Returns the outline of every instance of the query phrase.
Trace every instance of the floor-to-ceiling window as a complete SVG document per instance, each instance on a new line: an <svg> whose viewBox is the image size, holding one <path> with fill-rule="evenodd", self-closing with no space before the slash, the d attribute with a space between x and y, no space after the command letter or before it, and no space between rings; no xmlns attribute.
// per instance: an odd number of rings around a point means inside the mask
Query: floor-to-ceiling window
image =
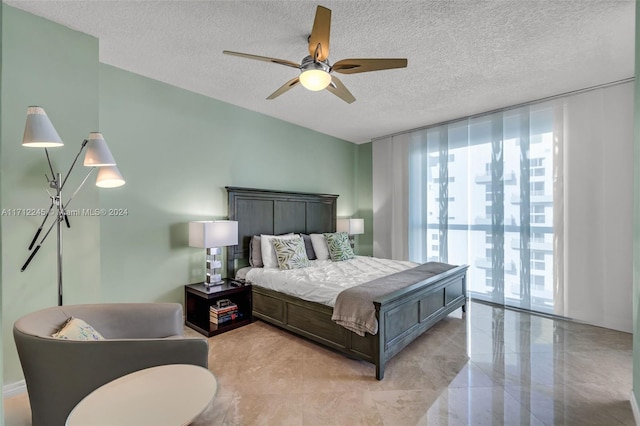
<svg viewBox="0 0 640 426"><path fill-rule="evenodd" d="M633 163L633 81L623 81L575 92L548 100L395 134L373 141L373 256L422 262L431 260L469 265L468 286L470 296L502 304L551 313L629 332L632 322L631 291Z"/></svg>
<svg viewBox="0 0 640 426"><path fill-rule="evenodd" d="M553 196L554 130L560 117L557 109L550 102L459 121L411 133L409 153L409 258L417 262L434 261L469 265L469 292L472 297L508 305L550 313L554 311L553 272Z"/></svg>

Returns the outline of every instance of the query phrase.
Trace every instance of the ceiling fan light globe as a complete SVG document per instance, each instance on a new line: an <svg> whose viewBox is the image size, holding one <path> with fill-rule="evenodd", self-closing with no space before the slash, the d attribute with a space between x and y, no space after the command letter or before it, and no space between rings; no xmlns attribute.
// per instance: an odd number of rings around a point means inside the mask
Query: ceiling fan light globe
<svg viewBox="0 0 640 426"><path fill-rule="evenodd" d="M331 82L331 75L327 72L323 70L319 69L310 69L302 72L299 78L301 84L307 89L311 91L319 91L325 89Z"/></svg>

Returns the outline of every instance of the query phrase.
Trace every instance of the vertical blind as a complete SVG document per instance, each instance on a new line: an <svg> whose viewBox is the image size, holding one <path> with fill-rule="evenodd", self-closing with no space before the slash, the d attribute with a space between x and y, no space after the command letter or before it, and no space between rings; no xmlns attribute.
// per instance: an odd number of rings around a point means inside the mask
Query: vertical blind
<svg viewBox="0 0 640 426"><path fill-rule="evenodd" d="M460 121L415 132L410 135L408 176L409 180L408 206L410 230L408 235L409 259L417 262L436 261L469 265L469 292L475 298L549 313L553 312L553 254L553 179L554 165L559 163L553 144L555 123L562 121L561 111L552 104L541 104Z"/></svg>
<svg viewBox="0 0 640 426"><path fill-rule="evenodd" d="M471 297L506 305L569 317L594 324L626 331L632 329L631 276L632 231L633 82L626 82L544 102L415 130L373 141L373 170L374 256L419 262L434 261L469 265L468 288Z"/></svg>

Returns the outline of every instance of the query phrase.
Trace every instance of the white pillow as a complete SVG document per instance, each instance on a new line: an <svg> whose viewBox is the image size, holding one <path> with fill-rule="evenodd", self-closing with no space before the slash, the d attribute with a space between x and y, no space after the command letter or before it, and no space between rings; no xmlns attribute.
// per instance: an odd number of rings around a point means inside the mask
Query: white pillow
<svg viewBox="0 0 640 426"><path fill-rule="evenodd" d="M323 234L310 234L311 242L317 258L317 260L329 260L329 250L326 238Z"/></svg>
<svg viewBox="0 0 640 426"><path fill-rule="evenodd" d="M273 238L286 239L291 239L297 236L292 233L281 235L280 236L268 235L261 234L260 239L261 248L263 265L264 268L278 268L278 262L275 250L272 242Z"/></svg>

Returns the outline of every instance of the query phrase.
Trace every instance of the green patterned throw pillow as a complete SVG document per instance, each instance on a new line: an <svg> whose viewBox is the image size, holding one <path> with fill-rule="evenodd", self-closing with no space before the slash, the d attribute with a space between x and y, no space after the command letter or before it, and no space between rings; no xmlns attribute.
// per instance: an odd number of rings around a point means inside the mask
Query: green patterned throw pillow
<svg viewBox="0 0 640 426"><path fill-rule="evenodd" d="M324 235L327 241L330 255L332 261L341 261L351 259L355 256L349 240L348 234L345 232L338 232L334 233L325 233Z"/></svg>
<svg viewBox="0 0 640 426"><path fill-rule="evenodd" d="M299 237L291 239L284 239L274 238L272 241L276 254L278 265L281 270L287 270L304 268L312 265L311 264L307 256L303 239Z"/></svg>

